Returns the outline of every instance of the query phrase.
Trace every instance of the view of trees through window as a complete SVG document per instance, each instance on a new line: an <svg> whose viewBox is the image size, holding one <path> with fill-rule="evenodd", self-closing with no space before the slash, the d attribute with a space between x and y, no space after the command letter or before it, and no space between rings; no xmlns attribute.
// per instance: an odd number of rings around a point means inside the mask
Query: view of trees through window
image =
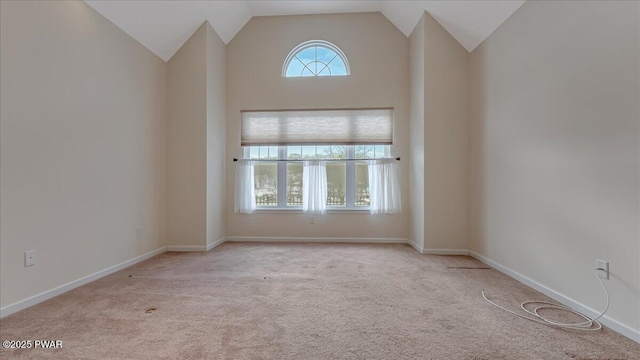
<svg viewBox="0 0 640 360"><path fill-rule="evenodd" d="M297 207L302 206L303 168L303 162L256 162L254 167L256 203L260 207L279 207L278 194L279 188L285 191L286 197L281 200L286 206ZM339 207L365 207L370 205L368 178L368 165L364 162L348 162L332 161L327 163L327 205ZM389 147L381 145L359 145L355 146L270 146L248 147L249 158L265 160L276 159L299 160L346 159L348 158L367 159L385 157L389 156ZM352 183L347 183L347 173L351 173L350 179ZM283 178L279 180L279 172L284 173ZM284 185L278 181L285 181ZM348 199L352 199L350 205ZM352 196L347 195L352 192Z"/></svg>
<svg viewBox="0 0 640 360"><path fill-rule="evenodd" d="M256 163L254 167L254 177L256 202L257 206L278 206L277 191L277 182L278 178L277 173L277 163Z"/></svg>

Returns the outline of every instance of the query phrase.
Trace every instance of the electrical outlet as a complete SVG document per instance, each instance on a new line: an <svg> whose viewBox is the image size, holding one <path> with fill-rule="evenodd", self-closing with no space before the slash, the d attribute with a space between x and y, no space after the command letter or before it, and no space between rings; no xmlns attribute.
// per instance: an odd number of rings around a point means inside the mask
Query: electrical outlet
<svg viewBox="0 0 640 360"><path fill-rule="evenodd" d="M596 260L596 267L598 276L603 279L608 280L609 280L609 264L607 261L601 260ZM603 270L598 270L601 269Z"/></svg>
<svg viewBox="0 0 640 360"><path fill-rule="evenodd" d="M30 250L32 251L26 251L24 254L24 259L25 265L23 266L27 267L30 266L35 265L36 261L36 251L34 250Z"/></svg>
<svg viewBox="0 0 640 360"><path fill-rule="evenodd" d="M315 224L314 217L311 217L310 224Z"/></svg>
<svg viewBox="0 0 640 360"><path fill-rule="evenodd" d="M136 227L136 237L138 241L141 241L142 239L142 232L141 227Z"/></svg>

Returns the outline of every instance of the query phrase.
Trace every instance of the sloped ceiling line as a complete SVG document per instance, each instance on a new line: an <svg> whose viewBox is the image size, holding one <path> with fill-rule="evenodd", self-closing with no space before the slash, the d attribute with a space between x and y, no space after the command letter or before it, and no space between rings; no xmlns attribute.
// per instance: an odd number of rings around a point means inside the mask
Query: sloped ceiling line
<svg viewBox="0 0 640 360"><path fill-rule="evenodd" d="M316 0L258 1L246 0L224 1L205 1L183 0L166 1L150 0L85 0L86 3L165 61L169 60L200 25L207 19L226 45L240 31L253 16L267 16L367 12L379 11L408 37L424 12L428 11L458 42L470 52L483 41L524 3L524 0L499 1L434 1L374 0L370 1L352 0L337 1L333 0L320 1Z"/></svg>

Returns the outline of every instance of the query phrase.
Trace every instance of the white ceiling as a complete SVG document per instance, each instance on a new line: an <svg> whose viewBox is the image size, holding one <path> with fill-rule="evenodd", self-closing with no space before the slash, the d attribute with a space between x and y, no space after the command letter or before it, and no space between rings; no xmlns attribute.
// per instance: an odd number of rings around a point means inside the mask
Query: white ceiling
<svg viewBox="0 0 640 360"><path fill-rule="evenodd" d="M424 12L427 11L462 45L470 52L485 39L523 4L525 0L491 1L458 1L452 0L430 1L376 0L365 1L361 0L324 1L304 0L272 1L268 0L204 1L180 0L166 1L144 0L84 0L92 7L139 42L167 62L206 19L210 23L225 43L229 42L253 16L343 13L380 11L401 31L408 37Z"/></svg>

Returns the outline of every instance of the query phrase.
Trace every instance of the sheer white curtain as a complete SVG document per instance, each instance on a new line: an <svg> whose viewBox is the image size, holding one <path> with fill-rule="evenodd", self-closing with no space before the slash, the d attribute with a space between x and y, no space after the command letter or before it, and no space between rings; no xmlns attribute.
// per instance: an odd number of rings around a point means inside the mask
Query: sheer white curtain
<svg viewBox="0 0 640 360"><path fill-rule="evenodd" d="M397 167L394 159L385 159L381 160L372 160L368 161L369 188L370 194L370 210L371 214L396 214L401 212L401 199L399 183L397 175Z"/></svg>
<svg viewBox="0 0 640 360"><path fill-rule="evenodd" d="M322 214L326 213L327 193L327 184L326 163L323 161L305 161L303 167L303 210L305 213L318 214Z"/></svg>
<svg viewBox="0 0 640 360"><path fill-rule="evenodd" d="M256 209L255 191L254 182L254 162L250 160L246 160L238 159L236 166L236 176L235 199L235 212L247 214L253 213Z"/></svg>

